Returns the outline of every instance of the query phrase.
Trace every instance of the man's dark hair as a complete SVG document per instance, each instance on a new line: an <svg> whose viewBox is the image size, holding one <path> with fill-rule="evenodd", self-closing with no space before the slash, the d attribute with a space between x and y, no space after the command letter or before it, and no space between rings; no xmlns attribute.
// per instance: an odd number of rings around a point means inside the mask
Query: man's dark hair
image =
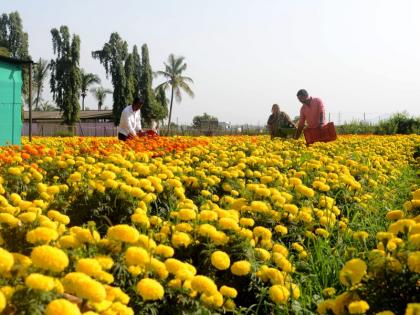
<svg viewBox="0 0 420 315"><path fill-rule="evenodd" d="M300 89L297 93L298 98L300 96L307 97L309 96L308 92L304 89Z"/></svg>
<svg viewBox="0 0 420 315"><path fill-rule="evenodd" d="M137 96L137 97L134 98L133 103L134 104L142 104L144 103L142 98Z"/></svg>

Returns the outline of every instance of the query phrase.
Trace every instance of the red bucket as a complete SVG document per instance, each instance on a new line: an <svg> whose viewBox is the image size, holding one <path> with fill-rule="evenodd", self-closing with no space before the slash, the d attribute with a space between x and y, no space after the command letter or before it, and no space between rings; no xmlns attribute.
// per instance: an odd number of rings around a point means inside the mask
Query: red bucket
<svg viewBox="0 0 420 315"><path fill-rule="evenodd" d="M315 142L328 142L333 141L337 139L337 136L334 124L335 123L331 122L321 127L311 128L307 128L304 130L304 134L307 145L309 145Z"/></svg>

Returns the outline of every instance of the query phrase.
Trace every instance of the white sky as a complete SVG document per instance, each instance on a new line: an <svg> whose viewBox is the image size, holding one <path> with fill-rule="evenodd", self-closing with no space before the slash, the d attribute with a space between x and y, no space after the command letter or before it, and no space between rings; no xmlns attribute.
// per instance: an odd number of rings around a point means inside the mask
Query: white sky
<svg viewBox="0 0 420 315"><path fill-rule="evenodd" d="M300 106L295 96L298 89L306 88L312 96L323 98L327 111L336 122L358 118L377 119L393 112L406 110L413 115L420 115L420 0L414 0L185 0L116 0L0 0L0 13L18 10L23 20L24 29L29 33L30 53L34 59L52 59L51 28L66 25L81 38L81 67L101 76L104 86L111 87L110 81L105 79L103 66L91 57L91 51L100 49L115 30L130 46L148 44L153 70L161 70L169 53L185 56L188 66L186 74L194 79L193 89L197 97L191 99L185 95L181 104L174 104L173 120L182 123L191 123L193 116L206 112L228 122L258 124L265 124L273 103L277 103L293 117L298 114ZM88 107L96 109L96 102L90 95L85 102ZM110 94L105 103L110 108L112 99ZM49 93L45 93L45 98L50 99Z"/></svg>

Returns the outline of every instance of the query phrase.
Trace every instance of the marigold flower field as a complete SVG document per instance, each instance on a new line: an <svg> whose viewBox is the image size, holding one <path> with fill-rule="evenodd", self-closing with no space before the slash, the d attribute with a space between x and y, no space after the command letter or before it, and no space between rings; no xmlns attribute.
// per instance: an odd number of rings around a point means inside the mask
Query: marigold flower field
<svg viewBox="0 0 420 315"><path fill-rule="evenodd" d="M0 147L0 314L104 314L383 314L420 314L420 189L417 154L420 150L420 135L406 136L345 136L332 143L315 144L307 148L301 140L270 141L268 136L146 138L125 144L111 138L35 138L31 144L26 140L22 147Z"/></svg>

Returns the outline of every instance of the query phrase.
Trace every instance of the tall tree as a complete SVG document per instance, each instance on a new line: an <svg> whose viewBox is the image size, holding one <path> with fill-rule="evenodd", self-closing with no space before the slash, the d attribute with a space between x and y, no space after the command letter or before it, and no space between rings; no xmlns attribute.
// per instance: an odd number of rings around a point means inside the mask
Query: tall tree
<svg viewBox="0 0 420 315"><path fill-rule="evenodd" d="M190 97L194 97L194 94L189 85L189 83L193 83L193 80L189 77L181 75L187 69L187 65L184 61L185 57L175 57L172 53L168 58L167 63L164 63L165 67L165 71L157 71L156 75L160 75L164 77L166 81L159 85L157 88L163 87L165 90L171 88L170 106L169 110L168 129L168 133L171 122L174 95L177 102L181 102L182 98L181 91L183 91L189 95Z"/></svg>
<svg viewBox="0 0 420 315"><path fill-rule="evenodd" d="M134 80L135 78L135 90L136 96L139 96L140 94L140 86L141 70L142 66L141 63L140 54L139 56L137 45L134 45L132 53L134 65L135 73Z"/></svg>
<svg viewBox="0 0 420 315"><path fill-rule="evenodd" d="M85 109L84 102L87 95L87 92L90 86L94 84L100 84L101 80L98 76L92 73L86 73L82 68L81 71L81 87L82 107L82 111L86 110Z"/></svg>
<svg viewBox="0 0 420 315"><path fill-rule="evenodd" d="M93 58L98 59L105 69L107 77L111 75L113 87L113 107L114 123L118 126L122 110L127 105L126 86L126 78L124 65L128 54L128 44L120 37L118 33L112 33L109 42L105 43L102 50L92 52Z"/></svg>
<svg viewBox="0 0 420 315"><path fill-rule="evenodd" d="M25 59L30 59L28 51L28 34L23 31L22 21L18 12L17 11L11 13L8 15L4 13L0 17L0 46L4 52L9 52L9 56L14 58ZM29 70L25 66L22 71L23 81L22 91L26 99L28 93L29 81Z"/></svg>
<svg viewBox="0 0 420 315"><path fill-rule="evenodd" d="M126 58L124 67L126 79L125 93L127 104L131 104L137 95L135 88L136 89L137 80L135 76L135 64L133 56L130 52Z"/></svg>
<svg viewBox="0 0 420 315"><path fill-rule="evenodd" d="M103 88L103 87L100 86L93 89L91 89L91 92L94 96L98 102L98 110L100 111L101 109L107 94L111 94L112 92L111 90Z"/></svg>
<svg viewBox="0 0 420 315"><path fill-rule="evenodd" d="M156 93L155 97L156 99L157 109L155 113L156 119L156 120L161 121L167 117L168 115L168 99L167 99L165 90L163 86L160 86L160 87L156 89Z"/></svg>
<svg viewBox="0 0 420 315"><path fill-rule="evenodd" d="M80 38L75 34L71 37L67 26L61 26L59 30L55 29L55 28L51 30L53 46L53 51L56 56L56 60L51 60L51 77L50 84L53 97L62 113L64 123L70 126L74 125L79 118L80 105L79 104L79 96L81 85L81 75L79 66L80 52Z"/></svg>
<svg viewBox="0 0 420 315"><path fill-rule="evenodd" d="M143 44L141 49L142 55L141 59L142 63L141 70L140 82L139 86L140 90L140 95L142 96L144 103L141 109L141 115L144 122L149 126L152 120L152 119L156 119L158 106L156 101L154 92L152 87L153 79L153 74L149 59L149 53L147 44Z"/></svg>
<svg viewBox="0 0 420 315"><path fill-rule="evenodd" d="M38 62L34 67L33 76L33 85L36 91L35 106L35 110L39 110L39 103L41 99L41 95L43 91L45 79L47 78L50 65L49 65L48 61L41 58L40 58Z"/></svg>

